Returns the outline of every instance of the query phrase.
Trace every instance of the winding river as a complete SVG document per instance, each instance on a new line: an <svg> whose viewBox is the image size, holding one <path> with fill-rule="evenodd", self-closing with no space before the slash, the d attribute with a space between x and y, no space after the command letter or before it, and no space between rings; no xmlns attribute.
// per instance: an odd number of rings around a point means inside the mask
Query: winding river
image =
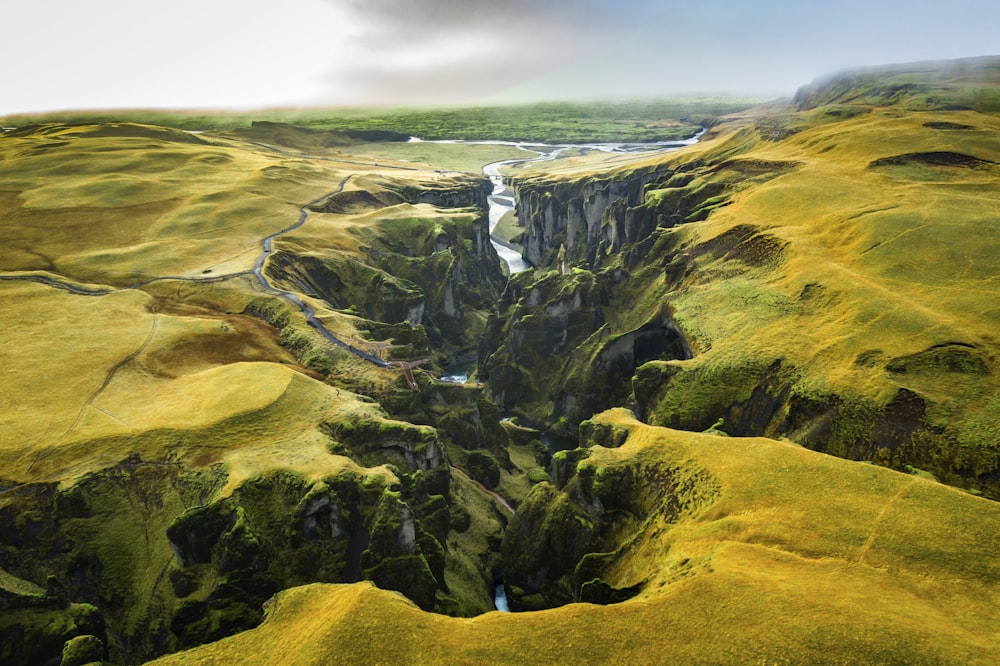
<svg viewBox="0 0 1000 666"><path fill-rule="evenodd" d="M483 172L493 183L494 188L488 199L489 205L489 226L492 244L500 257L507 265L511 275L527 270L531 267L516 249L502 242L492 235L497 225L504 215L515 210L515 197L500 172L501 168L524 163L553 160L566 150L573 149L598 151L608 153L631 153L675 150L696 143L705 130L701 130L698 134L687 140L646 143L613 142L603 143L571 144L557 144L553 145L525 142L493 141L437 141L436 143L495 145L513 146L533 154L530 158L504 160L483 166ZM421 141L413 137L411 141Z"/></svg>

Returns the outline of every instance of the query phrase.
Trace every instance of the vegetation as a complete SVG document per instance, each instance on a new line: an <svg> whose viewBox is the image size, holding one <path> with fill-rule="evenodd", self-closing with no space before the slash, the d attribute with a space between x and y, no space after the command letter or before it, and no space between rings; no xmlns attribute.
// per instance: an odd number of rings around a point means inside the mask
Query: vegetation
<svg viewBox="0 0 1000 666"><path fill-rule="evenodd" d="M531 496L554 493L584 513L595 495L617 498L629 529L609 532L610 543L618 546L602 576L616 588L640 583L641 591L629 601L611 606L573 604L543 613L486 614L467 621L425 614L404 599L365 585L302 587L277 595L262 626L250 632L155 662L208 664L289 659L299 663L321 663L333 657L360 662L422 663L551 663L571 656L580 663L659 663L666 655L685 663L716 663L770 660L798 663L853 663L860 656L881 662L991 663L997 655L996 566L992 554L1000 521L998 505L941 485L867 465L848 462L771 440L727 438L643 426L622 410L602 415L598 421L628 431L627 441L617 449L595 445L561 491L544 482ZM566 524L552 520L530 538L555 547ZM651 474L673 483L623 485L630 476ZM587 478L613 480L607 489L583 485Z"/></svg>
<svg viewBox="0 0 1000 666"><path fill-rule="evenodd" d="M0 397L0 662L309 663L698 663L761 662L997 663L1000 464L996 225L1000 119L990 101L999 87L996 59L843 75L803 90L793 103L746 109L718 100L441 111L311 112L231 116L161 114L24 124L0 134L0 317ZM583 150L513 169L521 245L535 269L505 279L489 240L482 163L524 154L513 147L409 143L407 135L589 140L688 136L709 127L698 144L673 153L611 154ZM498 581L516 614L489 613ZM464 385L436 381L445 369L472 377Z"/></svg>
<svg viewBox="0 0 1000 666"><path fill-rule="evenodd" d="M384 130L429 140L444 139L529 141L545 142L654 141L690 138L705 119L742 110L754 101L726 98L691 98L610 103L546 103L524 106L478 107L443 109L326 109L256 112L241 114L146 111L124 112L68 112L30 116L14 116L3 119L3 125L14 126L43 122L76 123L101 123L127 121L198 131L234 130L262 121L285 123L312 129L337 130Z"/></svg>

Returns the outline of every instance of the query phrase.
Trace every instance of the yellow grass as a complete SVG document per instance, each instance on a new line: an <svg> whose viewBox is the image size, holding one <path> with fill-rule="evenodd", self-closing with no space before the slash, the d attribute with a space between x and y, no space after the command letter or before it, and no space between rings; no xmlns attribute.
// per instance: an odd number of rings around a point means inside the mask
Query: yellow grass
<svg viewBox="0 0 1000 666"><path fill-rule="evenodd" d="M758 269L727 275L725 264L709 270L717 278L693 287L677 303L679 315L716 355L738 349L774 350L779 339L781 353L826 375L833 387L851 386L860 376L849 368L859 353L877 348L890 357L915 353L944 342L988 343L1000 324L1000 312L992 305L1000 300L1000 243L991 222L1000 210L1000 194L995 187L996 172L959 168L943 182L911 182L867 167L873 160L905 153L950 150L1000 162L1000 120L975 114L934 114L934 119L978 123L984 132L950 133L947 145L937 132L921 127L930 114L913 114L902 119L886 112L805 131L780 143L766 144L739 158L802 162L800 169L754 188L708 220L679 231L692 239L707 240L738 224L754 225L788 244L784 264L777 270ZM809 312L796 303L807 284L822 285L830 299Z"/></svg>
<svg viewBox="0 0 1000 666"><path fill-rule="evenodd" d="M289 354L266 337L267 329L259 322L244 317L198 316L148 312L153 300L141 291L126 291L100 297L78 296L43 285L0 282L0 315L5 319L2 347L4 408L0 417L0 455L7 480L74 479L89 471L111 465L135 452L153 460L168 456L201 466L224 460L231 466L230 487L265 467L293 469L317 477L352 463L326 451L326 438L315 429L320 423L342 417L344 409L372 411L353 394L327 386L297 371Z"/></svg>
<svg viewBox="0 0 1000 666"><path fill-rule="evenodd" d="M4 183L0 201L0 229L7 241L0 250L0 265L6 270L54 270L64 276L115 284L128 284L149 277L168 275L198 276L209 270L217 274L251 269L260 249L260 238L295 223L299 205L336 187L345 174L335 166L235 147L181 142L171 136L107 136L95 130L63 129L22 137L4 137L0 144L0 182Z"/></svg>
<svg viewBox="0 0 1000 666"><path fill-rule="evenodd" d="M668 466L682 473L706 473L722 487L719 499L675 523L654 519L628 550L616 575L645 582L641 596L616 606L571 605L549 611L508 615L491 613L468 620L425 614L395 593L379 591L365 583L349 586L305 586L278 595L264 624L257 629L153 662L159 664L271 663L283 660L301 664L341 662L382 664L505 663L543 664L564 662L605 664L710 663L993 663L1000 655L999 568L992 554L999 545L1000 507L950 488L872 466L844 461L772 440L724 438L643 426L620 410L603 415L600 420L628 427L633 434L621 449L596 449L584 466Z"/></svg>

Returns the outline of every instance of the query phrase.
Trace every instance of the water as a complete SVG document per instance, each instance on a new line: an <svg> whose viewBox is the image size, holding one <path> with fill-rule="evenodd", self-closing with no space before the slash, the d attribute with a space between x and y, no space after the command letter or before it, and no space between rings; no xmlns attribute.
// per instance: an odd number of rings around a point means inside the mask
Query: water
<svg viewBox="0 0 1000 666"><path fill-rule="evenodd" d="M468 374L454 374L454 375L441 376L440 381L448 383L463 384L468 383Z"/></svg>
<svg viewBox="0 0 1000 666"><path fill-rule="evenodd" d="M497 611L510 613L510 611L503 583L499 582L495 587L494 596L494 604Z"/></svg>
<svg viewBox="0 0 1000 666"><path fill-rule="evenodd" d="M506 160L486 165L482 172L493 182L494 188L488 199L491 242L500 257L508 266L511 275L528 270L533 267L526 262L518 251L492 238L492 234L497 224L506 213L515 210L515 200L513 192L507 187L500 172L501 167L522 163L554 160L564 151L571 148L594 150L610 153L671 150L696 143L704 130L692 138L682 141L668 141L652 143L600 143L561 145L551 145L517 142L491 141L444 141L440 143L461 143L507 145L516 147L534 154L534 157ZM420 141L412 137L410 141Z"/></svg>

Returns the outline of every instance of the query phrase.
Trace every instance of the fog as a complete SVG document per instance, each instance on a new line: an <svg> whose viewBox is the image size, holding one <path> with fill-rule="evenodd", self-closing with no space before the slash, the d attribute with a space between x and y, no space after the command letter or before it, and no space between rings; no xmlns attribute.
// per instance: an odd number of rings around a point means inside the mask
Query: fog
<svg viewBox="0 0 1000 666"><path fill-rule="evenodd" d="M816 77L851 67L1000 53L995 27L1000 25L1000 3L979 0L925 1L841 0L835 3L729 0L618 0L611 2L589 0L297 0L292 4L261 0L181 0L160 4L102 0L70 4L60 0L36 0L7 9L0 57L5 64L0 113L93 108L187 108L240 109L285 106L455 104L636 97L700 93L770 96L789 95Z"/></svg>

